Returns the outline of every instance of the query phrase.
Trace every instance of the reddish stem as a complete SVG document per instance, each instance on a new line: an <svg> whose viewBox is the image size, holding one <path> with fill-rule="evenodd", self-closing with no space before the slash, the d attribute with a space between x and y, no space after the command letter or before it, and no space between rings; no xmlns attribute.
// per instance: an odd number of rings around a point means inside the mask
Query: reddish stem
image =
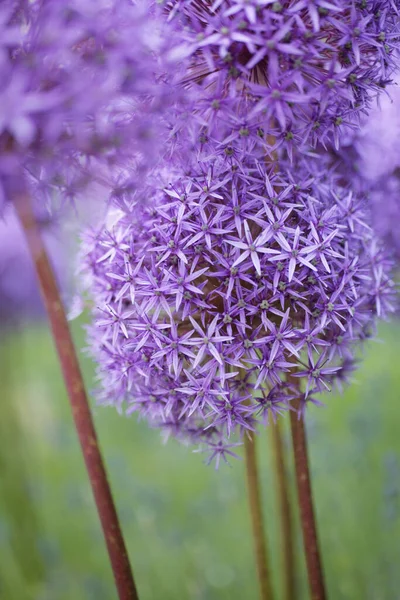
<svg viewBox="0 0 400 600"><path fill-rule="evenodd" d="M297 398L292 404L295 411L290 411L290 418L296 476L298 499L302 524L303 538L309 582L312 600L326 600L326 595L322 565L319 547L316 522L315 518L311 485L307 446L306 431L303 417L299 417L300 402ZM292 385L298 386L298 382L296 378L291 378Z"/></svg>
<svg viewBox="0 0 400 600"><path fill-rule="evenodd" d="M272 600L273 598L268 557L264 534L263 520L261 502L261 494L256 455L255 438L252 434L244 435L244 440L246 463L246 471L249 501L252 524L254 545L261 600Z"/></svg>
<svg viewBox="0 0 400 600"><path fill-rule="evenodd" d="M283 548L283 566L282 570L283 574L283 600L293 600L295 597L295 562L293 532L293 526L290 503L290 493L287 470L285 462L285 456L280 423L278 421L270 426L267 431L272 431L272 446L276 480L278 504L281 516L281 533Z"/></svg>
<svg viewBox="0 0 400 600"><path fill-rule="evenodd" d="M139 600L123 537L101 454L77 357L55 277L36 222L29 197L25 195L15 199L15 207L22 225L35 268L50 323L68 394L74 420L102 527L120 600Z"/></svg>

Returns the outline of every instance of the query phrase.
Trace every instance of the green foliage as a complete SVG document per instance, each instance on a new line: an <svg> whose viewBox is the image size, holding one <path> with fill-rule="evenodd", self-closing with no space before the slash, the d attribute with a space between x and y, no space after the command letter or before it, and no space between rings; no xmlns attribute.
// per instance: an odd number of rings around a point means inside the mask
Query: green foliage
<svg viewBox="0 0 400 600"><path fill-rule="evenodd" d="M0 480L0 596L1 600L110 600L116 597L99 526L51 340L45 330L37 328L2 341L1 359ZM236 600L257 598L243 466L243 462L233 461L232 468L221 466L219 473L203 464L202 457L172 440L163 445L158 432L149 430L146 424L118 415L113 408L94 407L96 422L142 600ZM373 342L368 346L361 369L355 374L356 382L342 395L326 395L326 408L311 407L308 423L314 486L330 598L337 600L394 600L400 585L400 573L395 564L400 548L400 439L398 435L400 374L398 357L400 326L382 326L380 334L384 344ZM280 562L279 526L267 431L259 440L258 449L261 465L269 546L278 587ZM297 542L299 599L307 599L300 535ZM83 357L82 363L89 388L93 386L93 366ZM78 345L82 346L82 335L77 324Z"/></svg>

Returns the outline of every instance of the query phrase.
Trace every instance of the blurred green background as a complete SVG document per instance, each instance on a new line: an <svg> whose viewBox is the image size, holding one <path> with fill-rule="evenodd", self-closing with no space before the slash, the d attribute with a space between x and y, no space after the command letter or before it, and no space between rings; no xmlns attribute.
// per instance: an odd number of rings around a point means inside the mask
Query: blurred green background
<svg viewBox="0 0 400 600"><path fill-rule="evenodd" d="M44 326L1 334L0 365L0 600L114 600L116 596L101 534L50 335ZM232 461L230 468L223 464L218 472L203 463L203 457L172 440L163 446L159 433L132 418L120 417L113 408L94 407L96 423L133 564L141 600L250 600L258 598L242 461ZM382 325L378 340L367 345L362 366L355 376L356 381L343 395L327 394L325 408L311 407L307 418L315 497L330 600L395 600L400 598L400 435L400 323ZM276 589L280 583L279 513L277 508L267 429L259 438L258 447L262 480L267 534ZM307 599L304 564L301 551L301 538L296 536L299 600ZM93 365L82 354L82 363L89 390L94 386ZM74 333L79 348L85 346L81 323L74 323ZM289 450L288 430L284 441Z"/></svg>

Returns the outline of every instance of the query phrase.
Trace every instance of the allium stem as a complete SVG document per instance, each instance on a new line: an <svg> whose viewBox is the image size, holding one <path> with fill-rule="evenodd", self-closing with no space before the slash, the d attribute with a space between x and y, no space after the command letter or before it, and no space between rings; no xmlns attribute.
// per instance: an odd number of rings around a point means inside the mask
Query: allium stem
<svg viewBox="0 0 400 600"><path fill-rule="evenodd" d="M305 425L303 417L299 418L298 412L300 408L300 402L297 398L292 404L294 411L290 411L290 418L296 476L298 499L302 526L303 538L310 590L311 592L311 600L325 600L327 597L326 593L316 525L313 502L307 446ZM298 388L298 379L291 377L291 383Z"/></svg>
<svg viewBox="0 0 400 600"><path fill-rule="evenodd" d="M15 201L15 206L22 225L35 268L50 323L68 394L74 420L102 527L120 600L139 600L123 537L101 454L77 357L56 280L33 213L30 198L26 195L20 195Z"/></svg>
<svg viewBox="0 0 400 600"><path fill-rule="evenodd" d="M276 476L277 496L281 519L281 535L283 550L283 569L283 577L282 600L293 600L295 597L295 562L292 518L290 504L290 492L288 479L287 466L285 463L285 456L280 423L278 419L275 424L273 422L267 431L271 431L271 436L275 474Z"/></svg>
<svg viewBox="0 0 400 600"><path fill-rule="evenodd" d="M246 464L246 471L249 502L251 515L255 556L259 582L260 596L260 600L273 600L273 595L270 574L270 570L266 544L264 534L263 519L261 503L261 493L256 454L255 436L250 434L244 436L244 440Z"/></svg>

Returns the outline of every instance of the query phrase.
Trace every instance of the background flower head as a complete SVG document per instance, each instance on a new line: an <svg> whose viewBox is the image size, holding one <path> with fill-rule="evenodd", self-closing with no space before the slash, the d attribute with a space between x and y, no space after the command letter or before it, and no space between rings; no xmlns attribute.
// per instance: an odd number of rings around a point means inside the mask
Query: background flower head
<svg viewBox="0 0 400 600"><path fill-rule="evenodd" d="M367 197L373 214L373 227L384 242L398 264L400 260L400 237L398 229L398 224L400 217L400 89L397 82L387 88L387 92L380 98L379 102L364 121L361 128L345 139L340 150L335 153L334 162L344 178L355 188L362 191Z"/></svg>
<svg viewBox="0 0 400 600"><path fill-rule="evenodd" d="M156 156L162 139L159 116L166 106L169 88L166 84L167 66L160 67L161 57L173 38L162 35L161 31L166 21L159 19L150 1L134 5L128 0L107 0L59 1L37 0L29 3L4 2L0 8L1 43L0 122L0 177L3 200L9 200L15 186L28 185L33 195L50 204L54 201L72 202L93 180L109 189L111 196L141 178Z"/></svg>

